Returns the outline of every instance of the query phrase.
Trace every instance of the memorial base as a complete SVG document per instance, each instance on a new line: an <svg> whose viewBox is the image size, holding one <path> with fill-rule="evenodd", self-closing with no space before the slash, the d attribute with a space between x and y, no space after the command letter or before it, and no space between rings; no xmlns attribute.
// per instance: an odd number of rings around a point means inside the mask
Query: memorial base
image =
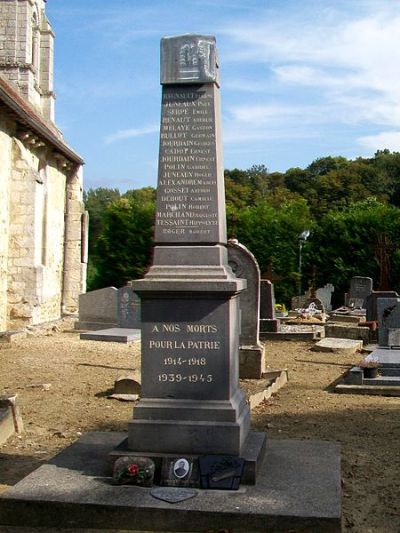
<svg viewBox="0 0 400 533"><path fill-rule="evenodd" d="M241 482L247 485L253 485L256 483L257 475L261 467L265 455L267 439L266 434L261 432L249 432L239 457L245 460L245 465L243 475ZM156 463L156 477L160 470L162 459L176 457L179 452L173 453L157 453L153 452L147 453L140 451L129 449L128 439L124 439L115 449L110 452L108 456L112 465L119 457L126 456L141 456L150 457ZM195 459L200 455L190 454L190 457Z"/></svg>
<svg viewBox="0 0 400 533"><path fill-rule="evenodd" d="M332 533L341 531L341 487L340 446L336 443L308 440L267 440L265 460L261 466L256 486L241 485L238 491L198 490L195 497L176 503L168 503L154 498L151 494L152 489L134 486L117 486L112 484L109 465L106 460L107 455L124 437L123 433L96 432L88 433L49 462L36 470L0 496L0 525L46 528L69 528L75 532L80 528L146 531L200 532L222 529L238 532L256 532L299 531Z"/></svg>

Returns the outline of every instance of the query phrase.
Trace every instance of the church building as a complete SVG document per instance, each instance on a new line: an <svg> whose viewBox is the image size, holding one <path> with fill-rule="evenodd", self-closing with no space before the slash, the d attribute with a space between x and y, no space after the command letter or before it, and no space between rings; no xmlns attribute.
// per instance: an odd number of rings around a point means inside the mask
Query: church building
<svg viewBox="0 0 400 533"><path fill-rule="evenodd" d="M66 143L54 122L53 53L54 34L45 14L45 0L0 0L0 332L59 319L65 315L77 312L79 294L85 291L86 269L86 221L82 198L82 159Z"/></svg>

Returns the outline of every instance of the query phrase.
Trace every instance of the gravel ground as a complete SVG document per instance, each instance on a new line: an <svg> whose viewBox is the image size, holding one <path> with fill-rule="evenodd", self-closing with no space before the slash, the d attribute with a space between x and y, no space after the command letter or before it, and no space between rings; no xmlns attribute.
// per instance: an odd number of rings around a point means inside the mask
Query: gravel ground
<svg viewBox="0 0 400 533"><path fill-rule="evenodd" d="M340 442L342 447L343 509L343 531L353 533L398 533L400 529L400 457L399 453L400 431L400 398L357 395L339 395L331 391L331 384L361 357L357 354L344 356L310 351L312 343L272 341L266 344L268 364L273 369L288 368L289 382L276 396L254 409L252 416L253 429L266 431L271 438L319 439ZM55 326L34 332L25 339L19 339L11 344L0 344L0 394L17 392L25 429L24 434L12 437L0 447L0 491L7 489L87 431L125 431L132 414L132 404L108 399L107 396L116 378L125 373L140 370L140 343L123 344L80 341L78 333ZM39 530L30 528L8 528L0 525L0 533L32 533ZM42 529L42 533L73 533L64 529Z"/></svg>

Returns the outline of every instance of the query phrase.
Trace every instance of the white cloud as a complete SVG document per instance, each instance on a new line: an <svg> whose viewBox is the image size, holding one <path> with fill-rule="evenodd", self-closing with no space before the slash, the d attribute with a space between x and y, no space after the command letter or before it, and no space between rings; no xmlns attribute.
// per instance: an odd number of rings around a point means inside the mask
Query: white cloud
<svg viewBox="0 0 400 533"><path fill-rule="evenodd" d="M361 137L357 141L364 147L375 152L380 149L388 149L391 151L400 151L400 131L385 131L387 132L382 132L376 135L372 135Z"/></svg>
<svg viewBox="0 0 400 533"><path fill-rule="evenodd" d="M160 127L157 125L152 125L146 127L140 128L136 128L120 130L105 137L103 142L106 144L112 144L116 142L130 138L137 137L158 132Z"/></svg>
<svg viewBox="0 0 400 533"><path fill-rule="evenodd" d="M236 64L243 62L258 69L264 68L265 83L258 78L255 84L248 82L254 92L260 90L257 103L230 110L231 118L239 123L255 122L261 125L285 124L290 134L289 122L292 126L301 119L307 122L361 126L378 125L400 129L400 78L397 67L400 62L400 1L363 2L364 11L360 14L355 10L341 13L339 1L338 9L322 9L319 4L319 12L311 16L310 11L291 13L286 18L277 12L270 17L252 24L245 24L224 28L225 35L235 43L225 59ZM272 96L262 94L268 84L274 89L275 101L273 106L262 104ZM237 87L243 90L245 83L240 82ZM296 106L286 103L297 101Z"/></svg>

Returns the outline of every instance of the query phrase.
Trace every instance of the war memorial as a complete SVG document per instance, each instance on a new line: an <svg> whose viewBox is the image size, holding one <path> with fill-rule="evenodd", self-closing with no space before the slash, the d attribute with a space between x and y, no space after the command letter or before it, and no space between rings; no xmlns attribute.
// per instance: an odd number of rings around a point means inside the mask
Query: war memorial
<svg viewBox="0 0 400 533"><path fill-rule="evenodd" d="M161 39L161 68L162 102L157 207L153 263L145 278L131 285L141 300L142 392L125 434L109 432L89 433L3 494L0 500L0 523L46 527L103 528L143 531L205 531L223 528L230 531L341 531L340 447L336 443L308 440L271 440L263 433L250 430L250 410L239 384L240 295L246 288L246 281L235 276L228 263L223 172L219 71L215 37L189 34ZM127 465L135 461L136 471L148 464L149 483L116 484L112 477L112 463L121 460Z"/></svg>

